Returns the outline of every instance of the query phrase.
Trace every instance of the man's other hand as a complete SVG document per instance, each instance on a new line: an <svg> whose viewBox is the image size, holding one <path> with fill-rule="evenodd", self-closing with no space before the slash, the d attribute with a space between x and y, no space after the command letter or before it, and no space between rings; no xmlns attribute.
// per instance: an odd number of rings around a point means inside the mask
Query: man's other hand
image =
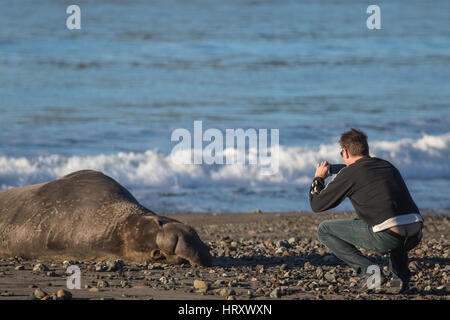
<svg viewBox="0 0 450 320"><path fill-rule="evenodd" d="M326 161L324 161L316 165L315 179L316 178L320 178L325 179L330 176L329 171L329 163Z"/></svg>

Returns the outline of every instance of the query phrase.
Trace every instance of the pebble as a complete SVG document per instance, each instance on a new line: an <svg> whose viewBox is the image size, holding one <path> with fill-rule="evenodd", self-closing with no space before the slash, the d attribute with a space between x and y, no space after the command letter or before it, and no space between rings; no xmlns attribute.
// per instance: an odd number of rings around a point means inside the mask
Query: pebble
<svg viewBox="0 0 450 320"><path fill-rule="evenodd" d="M23 265L18 265L20 266L16 266L15 269L16 271L20 270L24 270L25 269Z"/></svg>
<svg viewBox="0 0 450 320"><path fill-rule="evenodd" d="M35 289L32 295L32 299L36 300L40 300L47 296L48 296L48 294L42 290L38 288L36 289Z"/></svg>
<svg viewBox="0 0 450 320"><path fill-rule="evenodd" d="M336 282L336 276L334 272L328 272L324 274L325 279L326 279L330 282Z"/></svg>
<svg viewBox="0 0 450 320"><path fill-rule="evenodd" d="M307 288L312 289L312 290L318 287L318 283L314 281L312 281L312 282L308 284Z"/></svg>
<svg viewBox="0 0 450 320"><path fill-rule="evenodd" d="M58 300L72 300L72 296L71 292L67 291L63 289L61 289L57 291L56 296Z"/></svg>
<svg viewBox="0 0 450 320"><path fill-rule="evenodd" d="M281 296L281 290L280 288L276 288L270 293L270 297L273 298L280 298Z"/></svg>
<svg viewBox="0 0 450 320"><path fill-rule="evenodd" d="M194 279L194 284L193 284L195 289L206 290L208 290L210 287L209 283L205 281L201 280Z"/></svg>
<svg viewBox="0 0 450 320"><path fill-rule="evenodd" d="M33 268L33 271L40 271L44 272L45 271L49 271L48 267L45 265L41 263L36 264Z"/></svg>
<svg viewBox="0 0 450 320"><path fill-rule="evenodd" d="M227 296L235 295L235 290L231 288L222 288L219 292L220 295L224 297L229 297Z"/></svg>
<svg viewBox="0 0 450 320"><path fill-rule="evenodd" d="M223 284L225 282L223 280L219 279L214 282L214 286L219 286Z"/></svg>
<svg viewBox="0 0 450 320"><path fill-rule="evenodd" d="M111 261L108 261L106 264L106 271L111 272L111 271L113 272L118 271L119 273L123 271L124 263L122 260L115 260Z"/></svg>
<svg viewBox="0 0 450 320"><path fill-rule="evenodd" d="M158 280L163 284L167 284L168 280L167 277L163 276Z"/></svg>
<svg viewBox="0 0 450 320"><path fill-rule="evenodd" d="M101 280L97 282L97 287L100 288L104 288L109 286L109 283L108 282L104 280Z"/></svg>
<svg viewBox="0 0 450 320"><path fill-rule="evenodd" d="M157 264L149 264L147 267L148 270L161 270L164 268L161 265Z"/></svg>
<svg viewBox="0 0 450 320"><path fill-rule="evenodd" d="M1 296L14 296L14 293L9 291L3 291L5 292L1 292L0 295Z"/></svg>
<svg viewBox="0 0 450 320"><path fill-rule="evenodd" d="M319 277L319 279L323 277L324 273L322 268L320 267L319 266L316 270L316 275L318 279Z"/></svg>
<svg viewBox="0 0 450 320"><path fill-rule="evenodd" d="M100 272L104 270L105 268L105 267L102 263L98 263L95 267L95 271Z"/></svg>
<svg viewBox="0 0 450 320"><path fill-rule="evenodd" d="M419 270L419 266L417 262L415 261L411 261L409 264L409 269L413 271L415 271Z"/></svg>
<svg viewBox="0 0 450 320"><path fill-rule="evenodd" d="M284 240L281 240L276 242L276 246L280 248L289 248L290 246L289 242Z"/></svg>

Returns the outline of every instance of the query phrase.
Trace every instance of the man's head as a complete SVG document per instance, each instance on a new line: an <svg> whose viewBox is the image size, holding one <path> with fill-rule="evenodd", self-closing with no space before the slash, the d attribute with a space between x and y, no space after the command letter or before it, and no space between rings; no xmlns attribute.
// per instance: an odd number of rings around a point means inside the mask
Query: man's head
<svg viewBox="0 0 450 320"><path fill-rule="evenodd" d="M363 132L359 130L353 128L346 132L342 133L339 143L342 149L341 154L343 158L346 165L350 165L362 157L369 156L369 148L367 140L367 135Z"/></svg>

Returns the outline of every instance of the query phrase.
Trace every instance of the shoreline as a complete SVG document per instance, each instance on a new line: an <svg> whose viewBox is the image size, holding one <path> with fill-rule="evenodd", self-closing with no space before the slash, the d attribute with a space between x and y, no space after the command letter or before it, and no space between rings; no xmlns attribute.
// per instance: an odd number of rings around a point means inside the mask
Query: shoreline
<svg viewBox="0 0 450 320"><path fill-rule="evenodd" d="M168 300L225 299L250 300L273 299L320 299L331 300L354 299L404 299L408 300L425 299L449 299L450 249L448 241L450 234L450 216L441 214L423 214L425 225L423 241L408 254L412 277L409 292L399 295L391 295L382 293L360 294L354 292L357 279L352 269L340 262L317 240L316 231L318 225L322 220L357 217L354 212L274 212L270 213L204 213L164 214L194 227L203 241L210 246L215 262L213 267L192 267L188 265L167 265L159 263L125 265L123 277L112 271L106 271L106 264L92 261L73 261L81 268L81 289L67 290L65 268L61 261L42 261L11 258L0 260L0 300L29 300L36 289L40 288L50 296L61 289L69 291L74 299L132 299L137 300L160 299ZM387 259L381 255L361 250L385 270L387 265ZM47 266L48 270L33 271L33 267L40 262Z"/></svg>

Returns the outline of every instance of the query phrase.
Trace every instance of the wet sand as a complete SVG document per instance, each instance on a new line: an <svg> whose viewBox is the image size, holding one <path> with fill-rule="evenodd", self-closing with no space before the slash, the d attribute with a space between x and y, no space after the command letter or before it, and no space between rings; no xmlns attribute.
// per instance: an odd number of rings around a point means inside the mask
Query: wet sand
<svg viewBox="0 0 450 320"><path fill-rule="evenodd" d="M198 232L203 241L209 245L216 262L212 267L192 267L188 265L168 265L160 263L151 263L135 265L125 264L122 275L115 271L107 271L107 264L90 261L69 261L81 268L81 289L67 290L65 270L68 264L61 261L22 260L19 256L0 260L0 299L31 299L36 289L44 290L50 300L61 289L66 290L66 298L71 295L73 299L136 299L140 300L159 299L173 300L182 299L252 299L409 299L449 299L450 249L448 241L450 233L450 216L423 214L425 221L424 237L420 245L409 252L412 277L409 291L399 295L388 294L384 291L360 294L355 290L359 281L353 270L337 260L317 239L316 232L318 224L323 220L356 217L354 212L326 213L292 212L288 213L179 214L169 214L173 218L193 226ZM375 253L363 251L387 272L387 258ZM38 263L45 265L40 270L32 271Z"/></svg>

